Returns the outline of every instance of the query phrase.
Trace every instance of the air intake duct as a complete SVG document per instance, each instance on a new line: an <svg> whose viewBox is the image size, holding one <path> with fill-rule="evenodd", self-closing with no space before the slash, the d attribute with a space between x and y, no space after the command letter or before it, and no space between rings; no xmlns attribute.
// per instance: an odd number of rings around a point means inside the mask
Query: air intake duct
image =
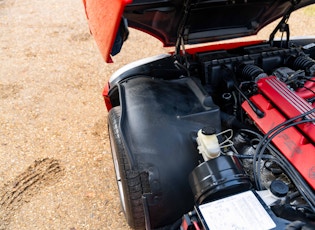
<svg viewBox="0 0 315 230"><path fill-rule="evenodd" d="M240 64L238 68L238 74L247 80L253 80L257 81L259 79L263 77L266 77L267 75L262 69L255 65L250 64L246 64L242 63L244 64Z"/></svg>
<svg viewBox="0 0 315 230"><path fill-rule="evenodd" d="M297 57L291 56L288 60L288 65L295 70L301 70L301 69L306 71L306 75L307 74L311 76L314 76L315 72L315 60L307 56L303 55Z"/></svg>

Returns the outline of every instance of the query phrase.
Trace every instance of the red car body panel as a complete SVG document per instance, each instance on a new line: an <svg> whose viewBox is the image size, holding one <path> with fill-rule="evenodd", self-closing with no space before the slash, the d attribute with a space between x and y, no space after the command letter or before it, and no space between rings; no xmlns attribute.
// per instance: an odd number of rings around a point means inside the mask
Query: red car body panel
<svg viewBox="0 0 315 230"><path fill-rule="evenodd" d="M93 35L96 42L104 59L107 63L111 63L112 61L110 54L113 45L115 40L116 34L118 30L123 12L126 5L132 2L132 0L113 0L109 1L99 0L83 0L85 10L88 20L90 30Z"/></svg>
<svg viewBox="0 0 315 230"><path fill-rule="evenodd" d="M104 88L103 93L103 94L105 105L107 109L107 111L111 111L110 110L112 107L111 100L110 102L109 92L110 88L109 83L107 83Z"/></svg>

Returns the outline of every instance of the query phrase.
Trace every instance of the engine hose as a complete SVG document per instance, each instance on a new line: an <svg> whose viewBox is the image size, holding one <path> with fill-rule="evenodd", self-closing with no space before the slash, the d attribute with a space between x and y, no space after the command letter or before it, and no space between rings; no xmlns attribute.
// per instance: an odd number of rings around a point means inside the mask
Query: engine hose
<svg viewBox="0 0 315 230"><path fill-rule="evenodd" d="M254 171L256 187L261 191L262 187L260 181L260 170L256 170L260 168L261 156L265 151L272 139L277 135L286 129L301 124L311 122L315 122L315 119L311 119L296 121L292 123L288 124L290 122L294 119L299 117L303 115L305 116L310 113L312 113L315 109L312 110L300 115L290 119L276 126L267 133L265 134L263 139L262 139L257 147L256 151L254 155L254 162L257 160L257 165L254 163L253 166L253 171ZM296 173L296 169L290 164L283 154L282 154L277 151L272 152L280 162L280 164L284 170L291 179L294 184L309 205L313 212L315 212L315 202L313 190L309 187L307 183L300 174Z"/></svg>
<svg viewBox="0 0 315 230"><path fill-rule="evenodd" d="M241 64L238 69L239 74L247 80L256 80L258 78L267 76L262 69L255 65L249 64Z"/></svg>
<svg viewBox="0 0 315 230"><path fill-rule="evenodd" d="M300 56L296 57L292 64L293 69L297 70L302 69L306 71L307 73L308 74L313 75L315 71L315 61L309 57L302 55L304 56Z"/></svg>

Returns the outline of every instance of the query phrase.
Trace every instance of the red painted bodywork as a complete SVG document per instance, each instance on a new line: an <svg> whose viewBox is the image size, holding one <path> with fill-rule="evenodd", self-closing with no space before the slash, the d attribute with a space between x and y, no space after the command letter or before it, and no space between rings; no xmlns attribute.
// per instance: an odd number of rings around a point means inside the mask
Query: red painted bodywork
<svg viewBox="0 0 315 230"><path fill-rule="evenodd" d="M109 90L110 88L109 83L107 83L104 88L103 92L104 102L105 100L105 105L107 109L107 111L111 111L110 110L112 107L112 105L109 94Z"/></svg>
<svg viewBox="0 0 315 230"><path fill-rule="evenodd" d="M132 0L109 0L111 1L103 0L83 0L84 5L86 14L88 21L90 30L95 40L104 59L108 64L113 62L110 54L113 46L123 13L125 8L128 4L132 3ZM243 42L229 43L210 45L195 48L191 48L185 51L190 54L194 54L198 52L223 49L230 49L250 45L261 43L263 41L250 41L248 42ZM147 31L142 30L146 33L148 33L153 36L159 38L159 37Z"/></svg>
<svg viewBox="0 0 315 230"><path fill-rule="evenodd" d="M305 112L306 107L310 110L313 108L302 98L298 96L295 92L288 90L286 85L275 77L273 76L258 80L258 87L262 94L259 94L251 97L251 101L258 106L265 113L265 117L259 118L251 108L247 102L242 103L242 107L253 120L263 133L266 133L276 126L287 120ZM306 135L311 140L315 140L314 123L309 122L298 126L300 128L292 127L283 131L272 139L273 144L277 147L305 179L314 190L315 188L315 145L305 138ZM268 81L276 81L279 86L276 89L271 86ZM310 114L308 118L313 118L315 114ZM282 92L286 93L285 98ZM304 108L300 106L306 106Z"/></svg>
<svg viewBox="0 0 315 230"><path fill-rule="evenodd" d="M109 1L101 0L83 0L83 2L91 33L92 33L97 44L103 57L106 62L111 63L112 61L110 54L113 46L120 23L123 12L126 5L132 3L132 0L113 0Z"/></svg>

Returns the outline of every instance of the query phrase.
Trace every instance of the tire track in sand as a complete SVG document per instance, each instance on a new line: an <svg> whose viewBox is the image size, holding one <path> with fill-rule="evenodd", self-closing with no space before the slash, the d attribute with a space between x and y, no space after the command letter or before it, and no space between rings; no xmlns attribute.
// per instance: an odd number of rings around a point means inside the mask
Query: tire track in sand
<svg viewBox="0 0 315 230"><path fill-rule="evenodd" d="M58 160L49 158L45 158L43 159L37 160L31 165L22 173L19 175L12 181L7 182L4 187L0 188L0 230L6 229L10 223L11 218L18 209L24 204L29 202L35 195L39 193L43 187L55 184L64 174L64 169Z"/></svg>

